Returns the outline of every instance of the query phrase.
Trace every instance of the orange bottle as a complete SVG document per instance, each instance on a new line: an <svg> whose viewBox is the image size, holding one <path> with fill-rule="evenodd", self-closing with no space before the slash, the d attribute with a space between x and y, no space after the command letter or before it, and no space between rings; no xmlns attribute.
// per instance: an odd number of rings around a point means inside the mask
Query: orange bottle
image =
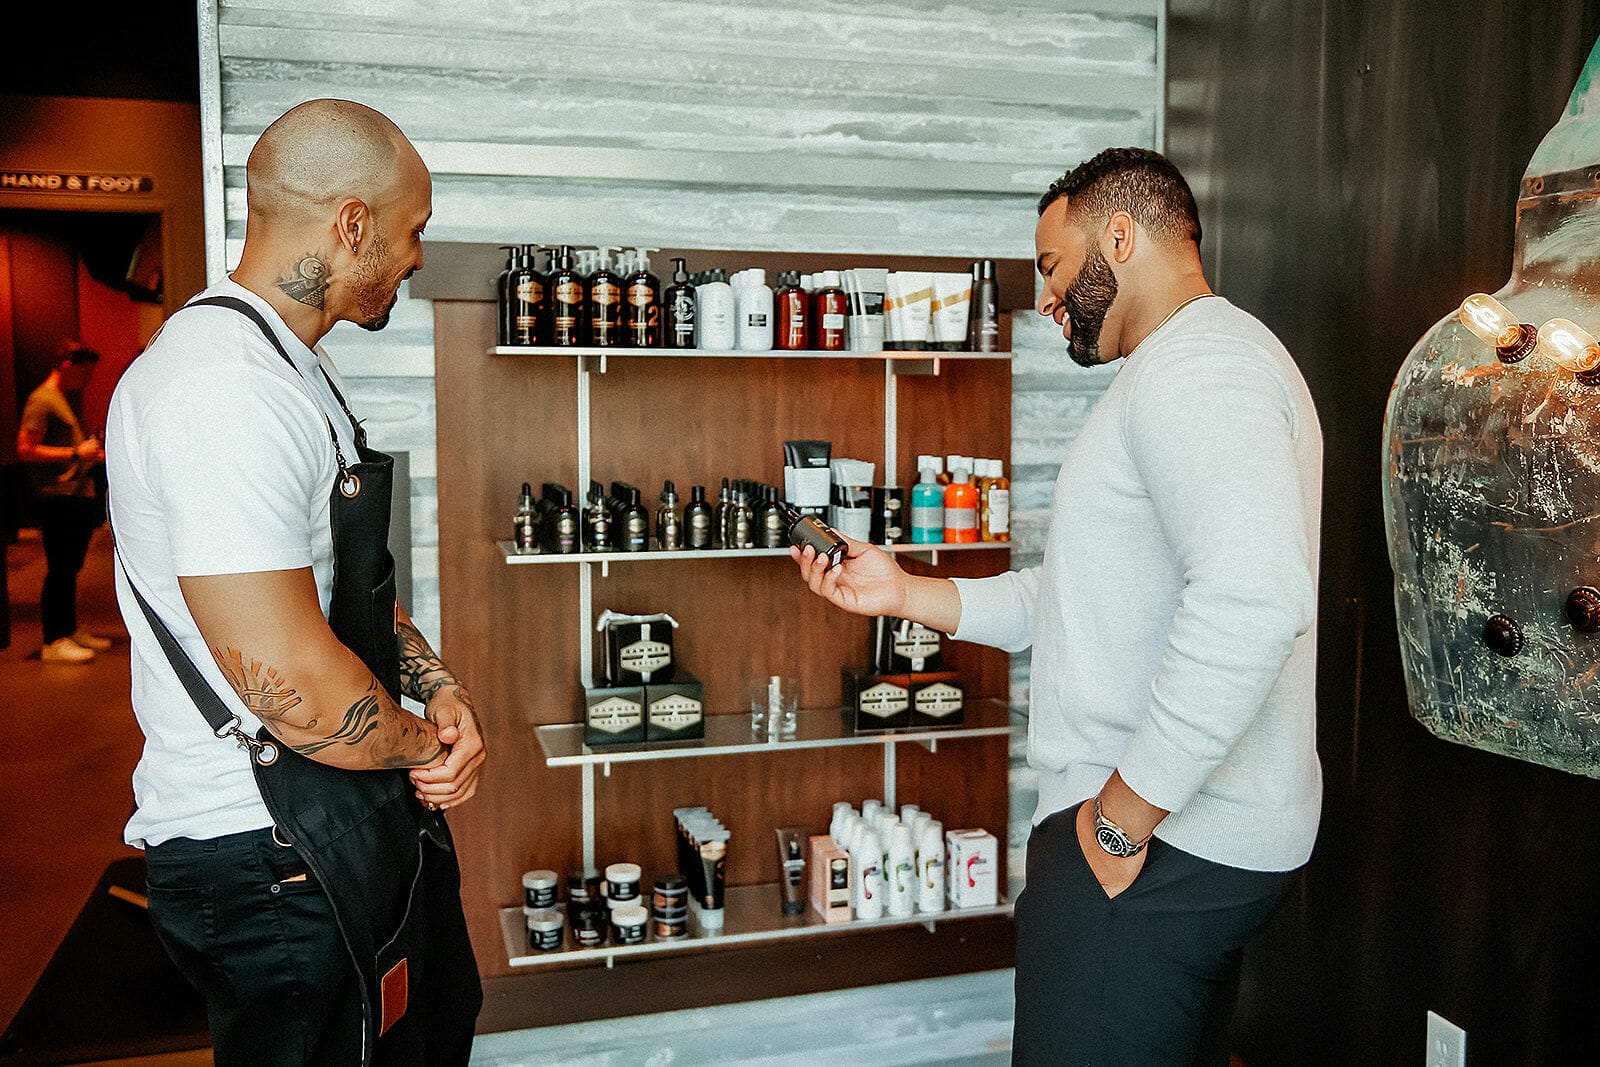
<svg viewBox="0 0 1600 1067"><path fill-rule="evenodd" d="M967 467L959 467L952 472L951 483L945 488L944 503L944 542L949 543L975 542L979 540L979 493L977 487L970 483L971 473Z"/></svg>

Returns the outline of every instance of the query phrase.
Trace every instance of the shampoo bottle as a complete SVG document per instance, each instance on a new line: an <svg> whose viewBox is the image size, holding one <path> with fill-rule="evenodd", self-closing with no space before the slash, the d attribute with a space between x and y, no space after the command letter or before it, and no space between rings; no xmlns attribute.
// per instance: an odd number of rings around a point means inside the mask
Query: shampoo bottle
<svg viewBox="0 0 1600 1067"><path fill-rule="evenodd" d="M910 827L902 823L891 827L889 845L889 870L887 912L892 916L901 917L913 915L919 894L919 881L915 867L915 850Z"/></svg>
<svg viewBox="0 0 1600 1067"><path fill-rule="evenodd" d="M743 283L735 289L737 316L737 348L742 351L770 351L773 347L773 324L774 296L771 287L766 284L766 271L759 267L743 272Z"/></svg>
<svg viewBox="0 0 1600 1067"><path fill-rule="evenodd" d="M677 349L690 349L695 347L696 323L696 289L689 281L684 258L674 258L673 285L664 292L663 299L666 315L666 322L663 335L665 347Z"/></svg>
<svg viewBox="0 0 1600 1067"><path fill-rule="evenodd" d="M974 341L974 351L993 352L999 349L999 337L998 294L995 261L986 259L978 264L978 278L974 288L971 312L974 324L970 331Z"/></svg>
<svg viewBox="0 0 1600 1067"><path fill-rule="evenodd" d="M678 512L678 499L673 482L667 479L664 483L660 499L661 506L657 513L656 538L660 550L673 551L683 548L682 529Z"/></svg>
<svg viewBox="0 0 1600 1067"><path fill-rule="evenodd" d="M790 270L779 275L780 290L774 295L776 318L775 347L782 350L803 350L809 347L809 317L808 312L809 296L799 283L800 275Z"/></svg>
<svg viewBox="0 0 1600 1067"><path fill-rule="evenodd" d="M691 498L685 512L686 541L688 549L703 550L713 547L713 526L714 520L711 505L705 500L705 490L703 486L697 485L692 487Z"/></svg>
<svg viewBox="0 0 1600 1067"><path fill-rule="evenodd" d="M497 303L497 345L510 345L512 311L511 302L513 292L508 284L511 276L518 268L519 246L498 246L508 253L505 267L499 274L496 281Z"/></svg>
<svg viewBox="0 0 1600 1067"><path fill-rule="evenodd" d="M588 282L588 344L599 347L611 347L623 343L623 301L622 280L612 271L611 247L602 246L597 250L598 263Z"/></svg>
<svg viewBox="0 0 1600 1067"><path fill-rule="evenodd" d="M913 543L924 544L942 543L944 539L944 488L937 484L938 464L936 457L925 455L918 457L919 467L919 483L912 488L911 525L911 539Z"/></svg>
<svg viewBox="0 0 1600 1067"><path fill-rule="evenodd" d="M543 340L541 327L547 298L546 277L537 270L531 246L524 246L523 252L518 256L517 265L508 278L510 305L508 344L528 346L539 344Z"/></svg>
<svg viewBox="0 0 1600 1067"><path fill-rule="evenodd" d="M1009 526L1010 512L1009 482L1003 475L1003 463L999 460L988 460L986 476L980 485L980 539L987 542L1008 542L1010 538Z"/></svg>
<svg viewBox="0 0 1600 1067"><path fill-rule="evenodd" d="M723 271L718 268L708 272L709 280L696 289L697 305L697 348L725 352L736 348L736 315L733 289L727 282Z"/></svg>
<svg viewBox="0 0 1600 1067"><path fill-rule="evenodd" d="M848 299L840 285L840 276L838 271L826 271L821 274L820 286L814 295L817 323L815 333L817 349L825 351L841 351L847 349L846 322Z"/></svg>
<svg viewBox="0 0 1600 1067"><path fill-rule="evenodd" d="M647 348L662 347L661 331L660 282L651 272L648 253L659 249L636 248L633 263L636 268L627 281L627 295L626 322L628 342L632 347Z"/></svg>
<svg viewBox="0 0 1600 1067"><path fill-rule="evenodd" d="M852 853L852 866L856 872L858 881L855 904L856 918L869 920L882 918L884 911L885 882L883 876L883 842L876 830L869 829L859 835L856 841L857 847Z"/></svg>
<svg viewBox="0 0 1600 1067"><path fill-rule="evenodd" d="M924 825L918 840L918 864L919 876L917 910L921 912L939 912L946 909L945 886L943 825L936 820Z"/></svg>
<svg viewBox="0 0 1600 1067"><path fill-rule="evenodd" d="M979 536L978 525L978 489L970 483L970 474L968 468L962 467L955 470L951 482L944 490L944 541L948 543L976 542Z"/></svg>
<svg viewBox="0 0 1600 1067"><path fill-rule="evenodd" d="M574 258L570 246L562 245L549 281L551 293L551 344L558 346L575 346L582 344L582 323L584 307L584 280L574 267Z"/></svg>

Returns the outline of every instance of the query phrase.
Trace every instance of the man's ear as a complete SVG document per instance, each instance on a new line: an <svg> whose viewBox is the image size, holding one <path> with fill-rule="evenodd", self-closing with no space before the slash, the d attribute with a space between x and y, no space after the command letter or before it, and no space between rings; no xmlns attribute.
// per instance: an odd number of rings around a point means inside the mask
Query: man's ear
<svg viewBox="0 0 1600 1067"><path fill-rule="evenodd" d="M1101 236L1102 253L1107 260L1123 264L1127 263L1134 253L1137 241L1137 227L1135 221L1127 211L1120 210L1113 213L1108 219Z"/></svg>
<svg viewBox="0 0 1600 1067"><path fill-rule="evenodd" d="M347 251L353 255L358 255L361 244L371 232L370 211L367 205L359 198L351 197L342 202L336 211L334 227L336 247L341 251Z"/></svg>

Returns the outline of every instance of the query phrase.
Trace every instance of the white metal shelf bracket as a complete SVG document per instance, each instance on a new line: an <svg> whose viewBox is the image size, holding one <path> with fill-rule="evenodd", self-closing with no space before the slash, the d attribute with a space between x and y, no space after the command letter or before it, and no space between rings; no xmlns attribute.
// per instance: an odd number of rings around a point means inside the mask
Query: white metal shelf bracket
<svg viewBox="0 0 1600 1067"><path fill-rule="evenodd" d="M593 764L583 764L582 769L582 799L581 803L582 821L582 853L584 870L595 870L595 785Z"/></svg>
<svg viewBox="0 0 1600 1067"><path fill-rule="evenodd" d="M893 739L888 739L884 746L884 802L886 809L892 811L897 810L898 806L896 798L897 786L897 741Z"/></svg>

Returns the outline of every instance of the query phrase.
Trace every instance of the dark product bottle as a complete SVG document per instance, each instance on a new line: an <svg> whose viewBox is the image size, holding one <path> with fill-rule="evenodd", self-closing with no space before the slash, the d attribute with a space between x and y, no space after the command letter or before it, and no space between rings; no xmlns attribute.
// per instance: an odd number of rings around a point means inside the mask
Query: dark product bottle
<svg viewBox="0 0 1600 1067"><path fill-rule="evenodd" d="M584 514L583 540L586 550L593 552L604 552L614 550L615 541L611 517L602 488L598 482L591 481L588 497L588 505Z"/></svg>
<svg viewBox="0 0 1600 1067"><path fill-rule="evenodd" d="M776 486L764 486L762 494L762 501L756 509L755 526L757 530L760 547L767 548L780 548L787 545L787 523L779 504L779 495Z"/></svg>
<svg viewBox="0 0 1600 1067"><path fill-rule="evenodd" d="M561 554L578 553L581 549L580 536L581 518L577 508L572 504L572 494L565 486L558 487L551 519L552 534L550 538L554 552Z"/></svg>
<svg viewBox="0 0 1600 1067"><path fill-rule="evenodd" d="M648 510L642 505L640 489L629 486L620 510L622 538L621 547L627 551L646 551L649 547L650 521Z"/></svg>
<svg viewBox="0 0 1600 1067"><path fill-rule="evenodd" d="M554 266L547 283L550 293L551 321L550 343L557 346L576 346L582 344L582 324L584 312L584 281L575 268L571 247L563 245L554 259Z"/></svg>
<svg viewBox="0 0 1600 1067"><path fill-rule="evenodd" d="M665 308L666 320L664 335L665 348L688 349L695 347L696 313L696 289L689 281L684 259L675 257L672 261L675 267L672 285L663 293L662 302Z"/></svg>
<svg viewBox="0 0 1600 1067"><path fill-rule="evenodd" d="M507 285L510 304L508 344L522 346L538 345L544 341L541 328L545 315L547 295L546 276L536 269L531 246L523 246L515 268L508 277Z"/></svg>
<svg viewBox="0 0 1600 1067"><path fill-rule="evenodd" d="M723 477L714 517L713 548L735 547L729 542L728 536L732 498L728 479Z"/></svg>
<svg viewBox="0 0 1600 1067"><path fill-rule="evenodd" d="M1000 341L998 305L999 298L994 260L985 259L976 265L977 274L972 297L970 333L973 351L992 352L998 350Z"/></svg>
<svg viewBox="0 0 1600 1067"><path fill-rule="evenodd" d="M683 531L678 509L678 499L674 484L670 479L663 484L656 524L656 538L659 549L667 551L674 551L683 548Z"/></svg>
<svg viewBox="0 0 1600 1067"><path fill-rule="evenodd" d="M818 555L827 557L829 568L840 563L847 557L848 545L844 538L821 520L811 516L807 516L786 502L780 502L782 513L788 528L787 535L789 543L798 547L812 547Z"/></svg>
<svg viewBox="0 0 1600 1067"><path fill-rule="evenodd" d="M808 348L810 343L810 317L807 313L810 296L799 284L800 274L794 271L781 272L778 278L780 287L774 298L776 323L774 337L774 347L783 350L802 350Z"/></svg>
<svg viewBox="0 0 1600 1067"><path fill-rule="evenodd" d="M505 267L499 274L496 281L497 303L497 345L503 346L510 344L511 324L511 291L508 284L511 274L517 270L519 246L498 246L508 253Z"/></svg>
<svg viewBox="0 0 1600 1067"><path fill-rule="evenodd" d="M813 333L816 349L826 351L843 351L846 347L846 315L848 308L848 297L840 286L838 272L830 271L822 273L822 282L813 296L816 323Z"/></svg>
<svg viewBox="0 0 1600 1067"><path fill-rule="evenodd" d="M612 270L611 247L598 248L598 265L587 285L587 324L588 344L598 347L618 346L624 342L623 317L623 282Z"/></svg>
<svg viewBox="0 0 1600 1067"><path fill-rule="evenodd" d="M736 491L730 511L729 547L748 549L755 547L754 515L747 489L741 488Z"/></svg>
<svg viewBox="0 0 1600 1067"><path fill-rule="evenodd" d="M649 252L658 250L639 248L635 252L638 269L628 278L625 323L628 344L633 347L654 348L662 346L661 331L660 282L650 271Z"/></svg>
<svg viewBox="0 0 1600 1067"><path fill-rule="evenodd" d="M514 544L519 553L538 553L536 515L532 491L530 483L523 483L514 519Z"/></svg>
<svg viewBox="0 0 1600 1067"><path fill-rule="evenodd" d="M711 548L713 544L714 517L712 508L705 498L705 488L697 485L692 487L690 501L685 510L685 538L688 549L701 550Z"/></svg>

